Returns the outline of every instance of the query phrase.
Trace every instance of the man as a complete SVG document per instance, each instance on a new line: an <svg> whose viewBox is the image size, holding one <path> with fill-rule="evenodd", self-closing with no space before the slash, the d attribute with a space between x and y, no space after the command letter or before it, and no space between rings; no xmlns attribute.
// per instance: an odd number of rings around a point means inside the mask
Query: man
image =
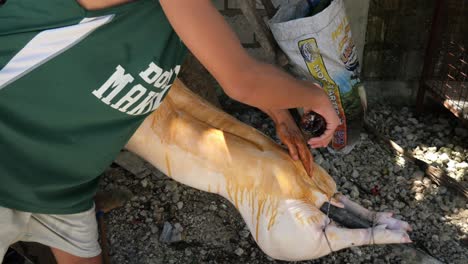
<svg viewBox="0 0 468 264"><path fill-rule="evenodd" d="M270 115L277 125L277 132L287 145L292 157L310 164L311 156L304 141L286 109L300 107L320 114L327 120L327 129L323 135L308 142L314 148L326 146L330 141L339 120L327 96L318 85L296 80L273 66L259 62L249 57L222 17L208 0L140 0L136 1L124 0L8 0L0 8L0 168L0 253L2 257L9 245L17 241L34 241L50 246L59 263L101 263L96 223L92 198L97 188L98 176L112 161L147 115L157 108L167 93L180 68L187 47L214 76L229 96L239 101L262 109Z"/></svg>

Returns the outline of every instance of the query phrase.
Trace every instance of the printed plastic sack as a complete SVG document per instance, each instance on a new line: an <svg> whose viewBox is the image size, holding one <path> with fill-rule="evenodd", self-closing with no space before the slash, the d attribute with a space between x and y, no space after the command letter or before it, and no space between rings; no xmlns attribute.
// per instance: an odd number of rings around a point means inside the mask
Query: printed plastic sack
<svg viewBox="0 0 468 264"><path fill-rule="evenodd" d="M360 70L356 48L351 37L350 25L347 18L342 0L333 0L329 6L319 13L308 17L311 11L308 1L302 0L289 3L281 6L277 13L270 21L270 28L279 45L289 58L296 74L305 79L314 80L320 83L330 98L341 121L335 133L332 143L333 150L349 153L359 140L363 117L363 106L361 102L361 97L365 102L365 94L359 78Z"/></svg>

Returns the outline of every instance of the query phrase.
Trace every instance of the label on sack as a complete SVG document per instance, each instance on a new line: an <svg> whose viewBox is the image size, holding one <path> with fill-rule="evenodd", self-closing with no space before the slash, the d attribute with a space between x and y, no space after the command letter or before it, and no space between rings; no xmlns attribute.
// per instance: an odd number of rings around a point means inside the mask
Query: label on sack
<svg viewBox="0 0 468 264"><path fill-rule="evenodd" d="M298 47L306 64L310 74L314 77L315 80L319 81L325 91L330 99L336 112L340 119L340 123L335 132L332 143L332 147L335 149L340 149L346 146L347 141L346 136L346 116L343 108L341 102L339 87L330 76L324 63L322 56L319 51L315 38L308 38L310 39L303 40L298 43Z"/></svg>

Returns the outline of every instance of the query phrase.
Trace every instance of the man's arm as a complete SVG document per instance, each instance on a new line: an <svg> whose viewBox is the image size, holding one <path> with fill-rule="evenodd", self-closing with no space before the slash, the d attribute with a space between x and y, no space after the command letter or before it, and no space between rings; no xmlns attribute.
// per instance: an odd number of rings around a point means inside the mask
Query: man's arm
<svg viewBox="0 0 468 264"><path fill-rule="evenodd" d="M272 65L259 62L250 57L241 45L235 34L229 27L223 18L209 0L192 0L188 1L178 0L161 0L160 2L171 24L180 37L191 51L218 81L229 96L239 101L263 109L282 109L302 107L305 111L312 110L322 115L327 121L327 132L320 137L312 139L308 142L314 147L326 146L330 141L334 131L338 124L339 120L326 94L318 85L295 79Z"/></svg>

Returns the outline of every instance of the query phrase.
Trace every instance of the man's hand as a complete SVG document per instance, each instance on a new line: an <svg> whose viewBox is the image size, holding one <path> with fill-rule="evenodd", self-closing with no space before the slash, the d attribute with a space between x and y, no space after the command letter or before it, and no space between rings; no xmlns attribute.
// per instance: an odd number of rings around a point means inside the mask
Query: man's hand
<svg viewBox="0 0 468 264"><path fill-rule="evenodd" d="M325 147L329 144L333 137L334 133L336 129L340 123L340 119L337 114L330 100L324 99L320 104L313 108L308 109L306 108L304 109L305 113L310 112L308 111L313 111L321 115L325 119L326 123L326 128L323 134L318 137L314 137L308 140L308 144L313 148L318 148Z"/></svg>
<svg viewBox="0 0 468 264"><path fill-rule="evenodd" d="M276 127L276 132L282 143L286 145L289 151L290 156L295 160L299 160L300 159L304 167L308 174L312 177L313 169L313 157L306 142L302 133L294 121L294 120L288 110L278 109L272 110L274 109L262 110L266 113L272 118L275 123Z"/></svg>

